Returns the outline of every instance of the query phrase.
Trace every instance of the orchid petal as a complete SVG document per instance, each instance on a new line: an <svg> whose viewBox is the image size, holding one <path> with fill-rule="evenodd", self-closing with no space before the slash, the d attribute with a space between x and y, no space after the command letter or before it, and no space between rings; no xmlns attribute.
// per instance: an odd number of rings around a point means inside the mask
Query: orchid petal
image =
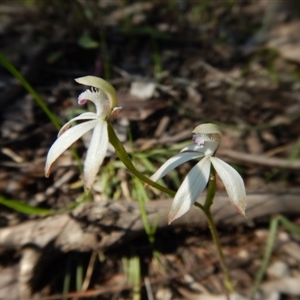
<svg viewBox="0 0 300 300"><path fill-rule="evenodd" d="M168 218L169 224L183 215L187 212L196 201L199 196L205 188L209 179L211 163L210 161L210 157L204 157L200 162L195 165L188 174L182 183L174 198Z"/></svg>
<svg viewBox="0 0 300 300"><path fill-rule="evenodd" d="M108 137L107 122L99 120L95 127L93 133L88 150L85 161L84 166L84 184L86 189L89 190L94 182L95 178L104 159L107 151L108 145Z"/></svg>
<svg viewBox="0 0 300 300"><path fill-rule="evenodd" d="M224 184L226 190L228 194L230 200L233 206L237 209L239 213L245 216L246 199L246 195L245 186L242 178L238 172L232 167L228 164L220 159L215 157L210 157L211 161L216 171L220 177Z"/></svg>
<svg viewBox="0 0 300 300"><path fill-rule="evenodd" d="M111 116L117 116L120 112L122 108L123 107L115 107L112 109Z"/></svg>
<svg viewBox="0 0 300 300"><path fill-rule="evenodd" d="M67 122L60 130L58 134L58 137L62 135L66 130L68 130L72 122L80 120L93 120L97 119L97 115L95 113L91 112L85 112L87 113L83 113Z"/></svg>
<svg viewBox="0 0 300 300"><path fill-rule="evenodd" d="M189 145L183 148L180 152L189 152L193 151L204 152L200 150L204 149L203 148L203 145L202 147L195 144L190 144L192 145Z"/></svg>
<svg viewBox="0 0 300 300"><path fill-rule="evenodd" d="M50 172L50 168L54 161L68 148L83 135L90 130L95 127L98 121L99 120L93 120L91 121L85 122L77 125L73 127L66 131L60 136L58 138L51 147L48 153L45 168L45 176L49 178Z"/></svg>
<svg viewBox="0 0 300 300"><path fill-rule="evenodd" d="M204 156L204 154L196 152L188 152L184 153L179 153L175 155L166 161L150 178L152 181L156 181L161 178L163 177L172 170L176 168L178 166L190 160Z"/></svg>
<svg viewBox="0 0 300 300"><path fill-rule="evenodd" d="M210 140L206 141L202 144L201 145L195 144L190 145L182 149L180 152L200 152L204 154L206 156L212 156L215 152L219 144L219 141L215 141Z"/></svg>

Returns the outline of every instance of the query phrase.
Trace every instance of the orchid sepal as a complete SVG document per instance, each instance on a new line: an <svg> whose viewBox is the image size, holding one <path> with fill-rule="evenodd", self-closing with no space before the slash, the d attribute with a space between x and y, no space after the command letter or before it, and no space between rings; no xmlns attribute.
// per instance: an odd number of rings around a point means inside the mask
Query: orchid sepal
<svg viewBox="0 0 300 300"><path fill-rule="evenodd" d="M108 146L108 139L107 122L103 121L98 123L94 128L93 133L87 153L86 158L84 164L84 171L83 175L84 181L84 185L86 190L90 190L98 172L101 165L106 155L107 150Z"/></svg>
<svg viewBox="0 0 300 300"><path fill-rule="evenodd" d="M72 127L66 131L61 135L60 135L51 147L48 152L45 167L45 177L49 177L50 175L50 170L51 166L57 158L75 142L83 135L90 130L96 126L97 120L91 120L93 121L84 122Z"/></svg>
<svg viewBox="0 0 300 300"><path fill-rule="evenodd" d="M89 120L93 120L97 119L97 115L94 113L90 112L86 112L72 119L65 124L63 126L58 133L58 137L62 135L63 133L69 129L71 124L76 121Z"/></svg>
<svg viewBox="0 0 300 300"><path fill-rule="evenodd" d="M216 157L211 157L210 159L217 173L221 179L227 192L229 199L234 207L235 207L240 214L246 217L245 213L246 205L246 193L244 183L242 178L238 172L232 167L228 164L220 159Z"/></svg>
<svg viewBox="0 0 300 300"><path fill-rule="evenodd" d="M169 224L180 217L186 213L197 200L200 194L202 193L206 186L209 178L211 165L209 157L204 157L192 168L185 178L175 196L169 213L168 220Z"/></svg>
<svg viewBox="0 0 300 300"><path fill-rule="evenodd" d="M150 178L152 181L156 181L161 178L181 164L182 164L190 160L204 156L204 154L199 153L181 152L172 157L163 164Z"/></svg>

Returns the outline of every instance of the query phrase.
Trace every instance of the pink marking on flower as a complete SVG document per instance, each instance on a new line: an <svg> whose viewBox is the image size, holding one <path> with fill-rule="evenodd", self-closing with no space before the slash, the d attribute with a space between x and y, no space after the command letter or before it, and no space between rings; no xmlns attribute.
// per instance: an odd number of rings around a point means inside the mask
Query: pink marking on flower
<svg viewBox="0 0 300 300"><path fill-rule="evenodd" d="M87 103L87 99L82 99L77 102L81 105L83 105Z"/></svg>
<svg viewBox="0 0 300 300"><path fill-rule="evenodd" d="M78 96L78 101L79 105L83 105L86 104L89 99L89 97L91 93L89 90L87 90L83 92Z"/></svg>
<svg viewBox="0 0 300 300"><path fill-rule="evenodd" d="M194 134L192 138L195 143L199 146L203 146L205 141L202 137L197 134Z"/></svg>
<svg viewBox="0 0 300 300"><path fill-rule="evenodd" d="M79 105L83 105L87 103L88 100L86 99L78 99L78 101Z"/></svg>

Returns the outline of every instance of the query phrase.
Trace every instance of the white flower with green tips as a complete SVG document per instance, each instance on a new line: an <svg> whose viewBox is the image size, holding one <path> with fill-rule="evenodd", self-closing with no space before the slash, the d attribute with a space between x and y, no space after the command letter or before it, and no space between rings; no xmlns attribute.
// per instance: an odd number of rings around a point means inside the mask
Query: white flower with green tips
<svg viewBox="0 0 300 300"><path fill-rule="evenodd" d="M94 130L92 136L84 164L84 172L83 176L85 189L89 191L93 183L106 154L109 142L107 126L107 120L112 113L121 109L120 107L115 107L116 103L116 90L107 82L100 78L92 76L87 76L75 79L77 83L92 87L79 95L78 102L81 105L85 104L88 100L94 103L97 112L85 112L67 122L61 129L58 134L58 138L51 147L48 153L45 168L45 176L49 178L51 166L58 157L77 140L90 130ZM78 124L70 128L71 123L77 121L85 121Z"/></svg>
<svg viewBox="0 0 300 300"><path fill-rule="evenodd" d="M164 176L178 166L192 159L202 158L190 171L182 183L174 198L169 215L169 224L186 213L196 201L205 188L209 180L211 167L212 165L223 182L232 205L237 209L239 213L245 216L246 198L246 193L243 180L237 171L232 167L222 160L214 156L215 153L221 141L222 134L218 126L210 123L197 126L193 131L193 139L195 143L181 150L181 152L172 157L163 164L151 177L152 181L156 181Z"/></svg>

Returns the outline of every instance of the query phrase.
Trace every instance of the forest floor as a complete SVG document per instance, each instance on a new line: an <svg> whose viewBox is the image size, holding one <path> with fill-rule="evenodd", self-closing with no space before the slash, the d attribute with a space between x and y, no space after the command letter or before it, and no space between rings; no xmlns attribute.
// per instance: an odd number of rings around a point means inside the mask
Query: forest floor
<svg viewBox="0 0 300 300"><path fill-rule="evenodd" d="M75 83L74 78L89 75L105 78L115 87L121 112L112 119L112 124L139 171L148 177L166 160L192 141L192 130L200 124L210 122L220 125L223 134L222 143L216 155L235 167L243 177L248 195L246 219L239 215L230 204L221 180L216 181L218 189L213 209L225 257L236 292L230 299L250 299L259 268L262 264L270 231L269 224L279 225L272 246L272 254L262 281L252 299L300 299L300 218L300 171L300 35L299 1L116 1L58 1L15 1L0 2L1 61L5 57L26 79L37 94L27 91L13 73L3 66L0 71L0 299L189 299L226 299L226 291L216 249L203 215L194 208L184 217L167 226L167 216L172 200L162 193L140 185L119 161L111 147L88 199L84 196L80 168L74 154L84 159L90 135L75 143L72 151L66 151L53 166L50 178L45 178L44 169L47 152L56 138L58 131L35 100L38 95L62 125L91 106L78 106L77 97L85 88ZM173 190L177 189L194 162L183 164L163 183ZM139 200L146 196L145 207L150 225L157 224L155 235L146 235Z"/></svg>

